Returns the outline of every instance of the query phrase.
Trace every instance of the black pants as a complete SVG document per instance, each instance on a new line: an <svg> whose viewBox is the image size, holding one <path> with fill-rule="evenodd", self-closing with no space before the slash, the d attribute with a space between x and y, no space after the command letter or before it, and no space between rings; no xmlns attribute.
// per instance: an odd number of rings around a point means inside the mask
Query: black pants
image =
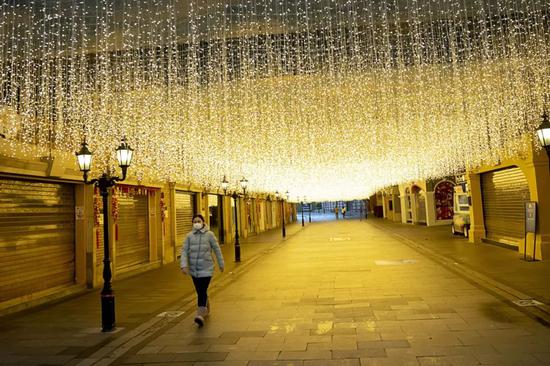
<svg viewBox="0 0 550 366"><path fill-rule="evenodd" d="M201 307L205 307L207 304L208 297L207 296L207 292L211 277L202 277L198 278L196 277L192 277L195 288L197 293L198 299L198 306Z"/></svg>

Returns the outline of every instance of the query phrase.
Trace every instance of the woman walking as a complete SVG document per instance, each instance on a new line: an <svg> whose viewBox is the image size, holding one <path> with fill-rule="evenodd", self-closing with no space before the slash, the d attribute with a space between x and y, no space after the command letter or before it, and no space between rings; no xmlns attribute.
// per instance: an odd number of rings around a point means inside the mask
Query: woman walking
<svg viewBox="0 0 550 366"><path fill-rule="evenodd" d="M209 284L213 274L214 266L212 255L212 250L215 253L220 271L224 272L224 262L220 247L215 236L205 223L203 215L195 215L193 218L193 229L186 237L183 247L180 264L181 270L183 274L191 276L196 290L198 301L197 315L194 320L199 327L204 325L205 318L209 312L209 305L207 292Z"/></svg>

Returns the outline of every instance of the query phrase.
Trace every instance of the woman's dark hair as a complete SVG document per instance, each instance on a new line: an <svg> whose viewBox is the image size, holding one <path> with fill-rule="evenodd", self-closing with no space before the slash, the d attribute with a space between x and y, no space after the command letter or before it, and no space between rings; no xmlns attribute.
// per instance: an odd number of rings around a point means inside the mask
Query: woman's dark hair
<svg viewBox="0 0 550 366"><path fill-rule="evenodd" d="M195 214L192 219L193 222L195 218L200 218L204 223L205 221L204 217L200 214Z"/></svg>

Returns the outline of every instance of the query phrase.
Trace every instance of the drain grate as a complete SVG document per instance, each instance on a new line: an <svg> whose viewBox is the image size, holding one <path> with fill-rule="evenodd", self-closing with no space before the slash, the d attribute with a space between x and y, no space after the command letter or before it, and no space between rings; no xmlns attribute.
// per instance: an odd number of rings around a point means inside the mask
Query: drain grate
<svg viewBox="0 0 550 366"><path fill-rule="evenodd" d="M530 307L543 305L543 303L533 299L522 299L524 300L519 300L513 301L513 303L521 307Z"/></svg>
<svg viewBox="0 0 550 366"><path fill-rule="evenodd" d="M405 259L403 260L376 260L374 261L376 265L383 266L389 266L402 265L413 264L417 263L417 260L409 259Z"/></svg>

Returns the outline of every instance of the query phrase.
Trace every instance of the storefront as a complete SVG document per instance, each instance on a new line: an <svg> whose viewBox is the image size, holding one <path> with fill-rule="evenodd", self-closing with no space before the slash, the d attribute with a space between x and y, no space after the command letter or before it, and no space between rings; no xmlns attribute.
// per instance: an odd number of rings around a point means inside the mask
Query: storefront
<svg viewBox="0 0 550 366"><path fill-rule="evenodd" d="M31 180L0 177L0 303L28 296L42 292L61 290L75 284L75 187L71 184L36 180Z"/></svg>
<svg viewBox="0 0 550 366"><path fill-rule="evenodd" d="M195 212L195 193L180 191L176 191L175 194L176 227L176 237L175 244L176 258L180 257L184 240L186 236L192 229L192 219Z"/></svg>
<svg viewBox="0 0 550 366"><path fill-rule="evenodd" d="M525 225L524 210L525 202L529 201L530 194L527 180L520 168L516 167L504 169L481 174L481 184L483 207L483 212L486 234L486 239L508 245L517 247L523 239L525 235L524 229Z"/></svg>
<svg viewBox="0 0 550 366"><path fill-rule="evenodd" d="M150 262L150 244L149 221L149 192L153 192L145 188L120 185L113 190L112 202L113 210L113 219L115 226L115 243L114 250L115 254L114 259L116 273L119 273L131 270L137 266L143 265Z"/></svg>
<svg viewBox="0 0 550 366"><path fill-rule="evenodd" d="M215 235L219 242L220 243L224 243L223 232L223 210L221 209L222 205L222 197L218 195L208 194L208 221L210 229Z"/></svg>

